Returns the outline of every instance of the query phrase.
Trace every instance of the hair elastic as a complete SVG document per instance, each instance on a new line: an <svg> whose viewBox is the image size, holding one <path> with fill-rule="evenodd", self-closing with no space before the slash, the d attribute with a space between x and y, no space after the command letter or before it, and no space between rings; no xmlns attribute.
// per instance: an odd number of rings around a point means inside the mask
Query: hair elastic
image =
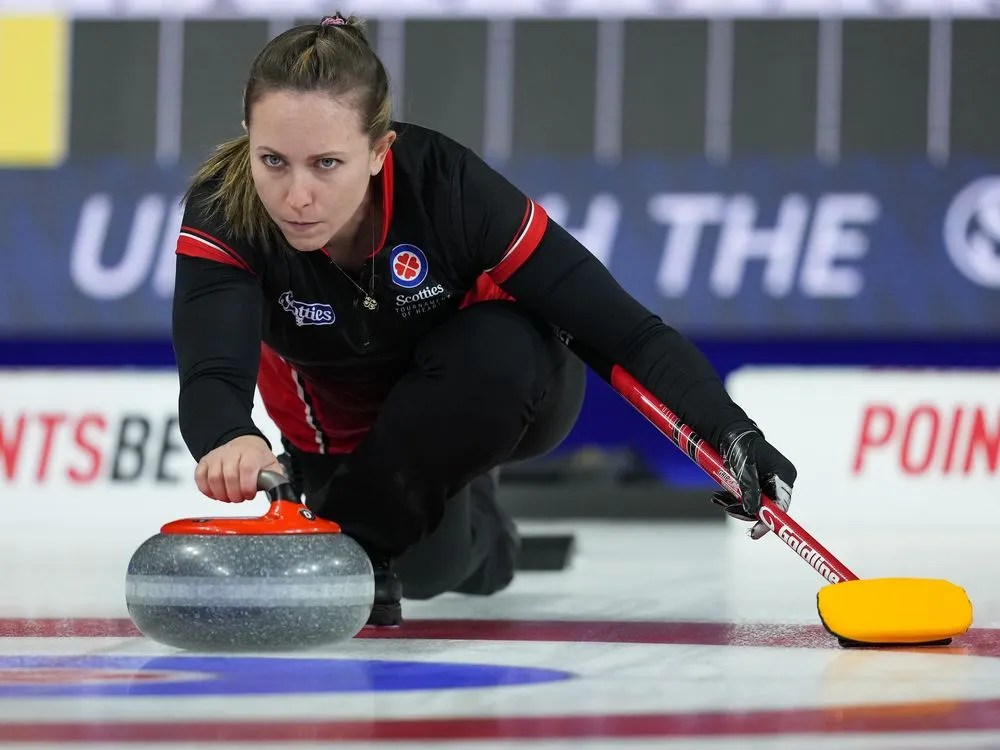
<svg viewBox="0 0 1000 750"><path fill-rule="evenodd" d="M347 26L347 20L338 14L335 16L327 16L322 19L321 26Z"/></svg>

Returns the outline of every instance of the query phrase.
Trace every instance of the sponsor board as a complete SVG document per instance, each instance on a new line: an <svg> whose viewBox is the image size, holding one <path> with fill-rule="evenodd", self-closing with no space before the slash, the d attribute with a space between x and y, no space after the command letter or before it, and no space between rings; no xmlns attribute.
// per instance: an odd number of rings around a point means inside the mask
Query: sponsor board
<svg viewBox="0 0 1000 750"><path fill-rule="evenodd" d="M596 255L631 294L678 329L699 334L753 336L787 334L983 336L1000 332L1000 163L956 158L945 170L920 162L861 159L826 168L808 159L736 160L722 167L696 160L627 160L612 169L585 159L554 158L545 160L515 160L499 168ZM54 170L0 171L0 191L11 196L0 224L0 249L16 260L0 278L0 330L25 335L165 335L169 332L176 246L182 211L179 200L189 170L108 163L69 164ZM433 281L419 247L398 246L392 271L399 315L420 314L438 303L412 296ZM303 313L303 325L332 322L334 311L289 307Z"/></svg>
<svg viewBox="0 0 1000 750"><path fill-rule="evenodd" d="M935 525L983 525L1000 520L1000 372L845 368L746 367L731 374L726 385L734 399L758 422L768 439L792 460L798 471L790 512L799 521L809 517L823 527L881 525L891 528Z"/></svg>
<svg viewBox="0 0 1000 750"><path fill-rule="evenodd" d="M263 515L268 505L262 493L251 502L230 505L201 496L192 478L196 464L182 440L177 413L178 376L172 371L84 370L74 371L12 370L0 372L0 491L4 521L0 530L5 559L36 559L39 549L53 544L63 555L76 553L80 564L111 554L123 570L135 548L169 521L183 517ZM253 419L276 446L277 432L262 408L258 395Z"/></svg>

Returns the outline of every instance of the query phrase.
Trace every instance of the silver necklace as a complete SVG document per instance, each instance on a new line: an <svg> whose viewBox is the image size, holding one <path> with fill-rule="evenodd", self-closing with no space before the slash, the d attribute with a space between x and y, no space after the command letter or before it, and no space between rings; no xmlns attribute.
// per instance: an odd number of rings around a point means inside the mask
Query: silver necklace
<svg viewBox="0 0 1000 750"><path fill-rule="evenodd" d="M374 296L374 284L375 280L374 265L374 257L372 257L372 269L370 278L369 291L366 292L364 288L355 281L353 277L349 274L324 251L327 256L330 263L336 267L341 273L346 278L352 283L363 296L362 303L363 307L370 311L376 311L378 308L378 302ZM374 205L371 214L372 248L372 256L375 254L375 234Z"/></svg>

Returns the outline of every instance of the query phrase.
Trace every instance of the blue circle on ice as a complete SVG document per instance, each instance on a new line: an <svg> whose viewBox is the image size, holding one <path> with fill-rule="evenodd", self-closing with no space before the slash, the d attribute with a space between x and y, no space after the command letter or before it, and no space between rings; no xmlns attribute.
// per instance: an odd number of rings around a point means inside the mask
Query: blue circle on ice
<svg viewBox="0 0 1000 750"><path fill-rule="evenodd" d="M257 657L196 657L192 656L130 657L0 656L0 698L27 697L255 695L294 693L347 693L497 687L555 682L572 678L572 673L549 669L497 665L407 661Z"/></svg>

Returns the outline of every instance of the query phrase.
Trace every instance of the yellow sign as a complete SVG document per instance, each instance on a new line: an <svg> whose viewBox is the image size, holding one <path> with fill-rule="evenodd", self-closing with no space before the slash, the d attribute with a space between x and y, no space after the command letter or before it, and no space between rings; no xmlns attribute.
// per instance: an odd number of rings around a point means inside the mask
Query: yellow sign
<svg viewBox="0 0 1000 750"><path fill-rule="evenodd" d="M67 150L68 58L69 23L61 16L20 16L16 17L0 17L0 167L33 167L56 166L64 159Z"/></svg>

